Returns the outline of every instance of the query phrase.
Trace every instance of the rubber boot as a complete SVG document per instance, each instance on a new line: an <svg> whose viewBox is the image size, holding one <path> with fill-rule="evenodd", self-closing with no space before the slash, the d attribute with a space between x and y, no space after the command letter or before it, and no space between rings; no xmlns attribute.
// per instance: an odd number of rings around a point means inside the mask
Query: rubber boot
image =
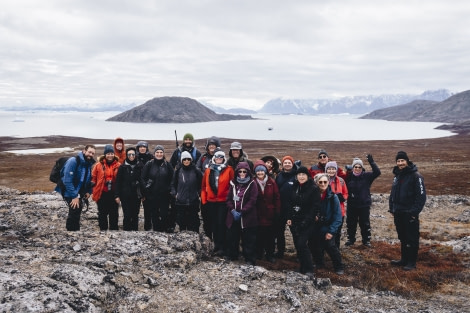
<svg viewBox="0 0 470 313"><path fill-rule="evenodd" d="M402 243L401 244L401 259L399 260L391 260L391 265L398 266L404 266L406 265L408 260L407 259L407 254L406 245Z"/></svg>
<svg viewBox="0 0 470 313"><path fill-rule="evenodd" d="M416 264L418 252L418 248L416 247L407 247L407 253L408 259L407 263L404 267L403 269L406 271L416 269Z"/></svg>

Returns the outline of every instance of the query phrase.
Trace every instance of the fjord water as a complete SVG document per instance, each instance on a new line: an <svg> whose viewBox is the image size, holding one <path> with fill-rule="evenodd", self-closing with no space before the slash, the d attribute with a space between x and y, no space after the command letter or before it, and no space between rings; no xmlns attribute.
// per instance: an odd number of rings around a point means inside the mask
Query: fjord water
<svg viewBox="0 0 470 313"><path fill-rule="evenodd" d="M257 114L251 115L257 120L240 120L219 122L189 123L178 124L174 123L143 123L107 122L106 119L120 112L76 112L26 111L20 112L2 111L0 118L0 136L31 137L56 135L81 137L99 139L110 139L118 137L141 140L170 140L175 138L175 129L180 140L185 133L191 132L196 139L214 136L237 139L273 140L312 141L351 141L374 140L398 140L446 137L453 134L448 131L433 129L443 123L417 122L395 122L379 120L370 120L358 119L359 115L281 115Z"/></svg>

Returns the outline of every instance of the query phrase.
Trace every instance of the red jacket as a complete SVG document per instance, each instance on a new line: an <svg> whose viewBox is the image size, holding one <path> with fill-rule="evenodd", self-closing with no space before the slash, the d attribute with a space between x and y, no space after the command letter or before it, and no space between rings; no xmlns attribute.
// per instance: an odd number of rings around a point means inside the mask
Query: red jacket
<svg viewBox="0 0 470 313"><path fill-rule="evenodd" d="M109 166L104 155L99 157L99 162L97 162L93 168L92 173L92 178L91 180L93 185L92 198L96 203L100 199L103 191L109 191L106 185L106 181L111 180L112 182L112 190L114 190L117 173L120 165L116 156L114 156L114 161Z"/></svg>
<svg viewBox="0 0 470 313"><path fill-rule="evenodd" d="M340 205L343 218L344 217L346 212L345 211L345 204L344 204L348 197L348 190L345 182L343 178L336 176L334 181L330 181L330 185L332 192L336 194L340 193L343 195L344 201L340 201Z"/></svg>
<svg viewBox="0 0 470 313"><path fill-rule="evenodd" d="M118 160L122 165L126 159L126 149L123 138L117 137L114 141L113 145L114 151L115 156L118 157ZM119 141L123 142L122 143L122 150L119 151L116 147L116 143Z"/></svg>
<svg viewBox="0 0 470 313"><path fill-rule="evenodd" d="M201 193L201 200L202 204L206 204L208 202L226 202L230 186L230 182L234 176L234 172L231 166L226 166L220 173L218 181L218 187L216 195L211 187L210 177L211 171L215 171L210 166L205 170L204 175L202 180Z"/></svg>
<svg viewBox="0 0 470 313"><path fill-rule="evenodd" d="M259 182L255 178L258 188L258 197L256 205L257 206L258 222L258 226L270 226L274 224L275 220L279 217L281 204L280 199L280 193L277 185L274 180L269 175L265 185L264 191L263 191Z"/></svg>

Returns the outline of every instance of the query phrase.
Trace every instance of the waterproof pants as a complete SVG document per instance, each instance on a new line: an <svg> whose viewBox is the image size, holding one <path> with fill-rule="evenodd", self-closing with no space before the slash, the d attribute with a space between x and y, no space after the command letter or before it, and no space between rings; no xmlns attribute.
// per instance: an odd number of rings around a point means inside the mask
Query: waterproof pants
<svg viewBox="0 0 470 313"><path fill-rule="evenodd" d="M270 225L271 226L258 226L257 243L257 258L261 260L265 252L267 260L268 259L274 256L275 245L275 241L274 226Z"/></svg>
<svg viewBox="0 0 470 313"><path fill-rule="evenodd" d="M81 213L83 208L83 204L82 201L79 201L79 208L72 209L70 206L72 199L73 198L64 198L67 204L69 209L67 218L66 223L66 227L67 231L79 231L80 229L80 221Z"/></svg>
<svg viewBox="0 0 470 313"><path fill-rule="evenodd" d="M213 232L214 252L222 251L226 251L226 235L227 229L225 221L226 219L226 215L228 210L225 202L207 202L206 206L207 206L209 212L210 218L211 227Z"/></svg>
<svg viewBox="0 0 470 313"><path fill-rule="evenodd" d="M123 212L123 229L126 231L138 231L138 223L140 207L141 200L136 196L125 198L121 198L121 204Z"/></svg>
<svg viewBox="0 0 470 313"><path fill-rule="evenodd" d="M184 230L188 230L193 231L199 233L200 222L198 213L199 209L199 203L192 205L176 205L176 210L177 214L176 219L180 231Z"/></svg>
<svg viewBox="0 0 470 313"><path fill-rule="evenodd" d="M313 224L302 227L296 223L294 221L290 228L293 238L294 243L300 263L300 271L302 274L309 273L313 272L313 266L312 255L309 248L308 243L309 239L311 236L314 228Z"/></svg>
<svg viewBox="0 0 470 313"><path fill-rule="evenodd" d="M256 241L257 227L250 227L242 229L240 220L238 221L233 221L232 226L228 229L227 238L227 250L226 255L232 260L238 259L240 242L241 239L242 254L246 262L255 265L256 261Z"/></svg>
<svg viewBox="0 0 470 313"><path fill-rule="evenodd" d="M417 257L419 246L419 226L420 228L418 215L413 218L411 214L406 212L395 212L394 215L394 222L398 236L402 246L402 260L408 261L406 263L416 264Z"/></svg>
<svg viewBox="0 0 470 313"><path fill-rule="evenodd" d="M103 192L100 198L97 203L98 207L98 218L99 226L101 231L110 230L118 230L118 216L119 218L118 209L119 207L115 200L113 191L108 192Z"/></svg>
<svg viewBox="0 0 470 313"><path fill-rule="evenodd" d="M362 243L370 242L371 238L370 213L370 207L357 207L347 206L347 215L346 222L347 226L348 240L352 242L356 242L356 236L357 224L359 223L362 239Z"/></svg>

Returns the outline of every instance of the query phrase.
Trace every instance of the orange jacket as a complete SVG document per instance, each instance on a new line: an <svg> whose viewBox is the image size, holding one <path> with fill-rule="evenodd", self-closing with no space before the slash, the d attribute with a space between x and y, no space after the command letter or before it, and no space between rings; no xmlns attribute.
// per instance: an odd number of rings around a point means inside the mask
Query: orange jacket
<svg viewBox="0 0 470 313"><path fill-rule="evenodd" d="M126 158L126 149L125 144L123 139L119 137L117 137L114 141L113 145L114 151L115 156L117 156L120 163L123 164ZM119 141L123 142L122 143L122 150L117 150L116 145L116 143Z"/></svg>
<svg viewBox="0 0 470 313"><path fill-rule="evenodd" d="M109 166L104 155L99 157L99 161L94 165L92 172L92 177L91 179L93 187L92 195L92 199L96 202L100 199L103 191L108 191L107 186L105 186L107 181L112 180L112 191L115 187L115 182L119 166L118 157L114 155L114 161Z"/></svg>
<svg viewBox="0 0 470 313"><path fill-rule="evenodd" d="M345 202L347 200L348 196L348 190L345 181L340 177L336 176L334 181L330 181L330 185L332 192L336 194L340 193L342 194L345 201L344 202L340 201L340 205L343 218L344 217L346 212L345 211Z"/></svg>
<svg viewBox="0 0 470 313"><path fill-rule="evenodd" d="M234 177L234 172L232 167L228 166L222 170L219 177L217 194L214 193L211 187L210 180L210 175L211 171L213 171L210 167L205 170L202 182L201 191L201 200L202 204L206 204L208 202L225 202L227 198L229 191L230 186L230 182Z"/></svg>

